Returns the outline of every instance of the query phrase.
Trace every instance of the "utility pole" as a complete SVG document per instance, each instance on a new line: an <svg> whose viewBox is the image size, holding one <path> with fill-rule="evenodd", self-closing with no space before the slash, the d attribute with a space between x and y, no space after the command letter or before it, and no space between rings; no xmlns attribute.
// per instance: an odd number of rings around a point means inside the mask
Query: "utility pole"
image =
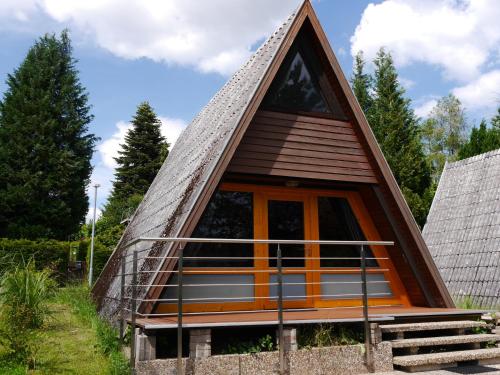
<svg viewBox="0 0 500 375"><path fill-rule="evenodd" d="M90 261L89 272L89 287L92 287L93 277L93 268L94 246L95 226L96 218L97 190L100 186L99 184L95 184L94 186L95 190L94 199L94 204L93 219L92 224L91 245Z"/></svg>

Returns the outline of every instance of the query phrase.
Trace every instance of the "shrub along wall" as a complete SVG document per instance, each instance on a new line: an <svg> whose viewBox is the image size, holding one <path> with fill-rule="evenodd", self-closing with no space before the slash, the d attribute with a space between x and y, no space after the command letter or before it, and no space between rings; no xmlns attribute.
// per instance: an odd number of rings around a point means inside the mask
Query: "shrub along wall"
<svg viewBox="0 0 500 375"><path fill-rule="evenodd" d="M13 239L0 238L0 275L8 268L14 265L27 262L33 258L36 269L50 269L58 281L64 281L67 274L70 247L72 243L54 240L40 240L36 241L20 239L21 240ZM80 241L73 244L77 244L77 250L76 260L85 260L86 251L88 246L88 241Z"/></svg>

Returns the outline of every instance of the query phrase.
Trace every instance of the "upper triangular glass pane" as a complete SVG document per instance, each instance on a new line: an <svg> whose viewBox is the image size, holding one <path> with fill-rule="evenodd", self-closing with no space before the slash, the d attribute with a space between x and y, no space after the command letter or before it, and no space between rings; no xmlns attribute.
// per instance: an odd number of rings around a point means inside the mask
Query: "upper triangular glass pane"
<svg viewBox="0 0 500 375"><path fill-rule="evenodd" d="M282 67L264 100L264 105L270 108L309 112L331 113L326 101L321 92L320 88L306 64L300 51L296 51L292 58ZM286 70L281 71L284 67Z"/></svg>

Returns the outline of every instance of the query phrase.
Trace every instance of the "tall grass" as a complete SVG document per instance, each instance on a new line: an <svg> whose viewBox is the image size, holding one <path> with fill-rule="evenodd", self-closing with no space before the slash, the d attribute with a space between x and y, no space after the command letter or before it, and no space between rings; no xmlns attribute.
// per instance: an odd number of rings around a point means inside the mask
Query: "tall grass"
<svg viewBox="0 0 500 375"><path fill-rule="evenodd" d="M56 301L70 306L76 316L85 323L92 327L95 331L98 339L98 348L100 352L109 357L110 363L110 374L115 375L129 374L130 371L128 363L121 351L121 344L118 338L118 333L116 329L111 326L108 322L104 320L97 314L95 306L90 297L88 288L77 285L64 287L60 289L56 297Z"/></svg>
<svg viewBox="0 0 500 375"><path fill-rule="evenodd" d="M48 300L54 293L56 286L55 282L51 279L49 270L37 271L32 261L26 264L17 266L5 272L0 279L0 342L7 351L7 356L17 361L27 363L30 367L34 367L34 358L36 353L38 332L37 330L43 326L50 311Z"/></svg>

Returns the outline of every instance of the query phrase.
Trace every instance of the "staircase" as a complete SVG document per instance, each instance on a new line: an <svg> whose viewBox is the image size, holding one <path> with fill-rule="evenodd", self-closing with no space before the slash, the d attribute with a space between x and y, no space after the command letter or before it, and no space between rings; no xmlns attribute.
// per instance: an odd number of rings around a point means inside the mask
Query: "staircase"
<svg viewBox="0 0 500 375"><path fill-rule="evenodd" d="M457 366L461 364L485 364L500 363L500 331L495 329L496 318L494 322L477 321L467 320L409 323L401 324L385 324L379 326L379 334L383 341L388 341L392 344L393 356L393 363L395 367L405 371L412 372L428 371Z"/></svg>

